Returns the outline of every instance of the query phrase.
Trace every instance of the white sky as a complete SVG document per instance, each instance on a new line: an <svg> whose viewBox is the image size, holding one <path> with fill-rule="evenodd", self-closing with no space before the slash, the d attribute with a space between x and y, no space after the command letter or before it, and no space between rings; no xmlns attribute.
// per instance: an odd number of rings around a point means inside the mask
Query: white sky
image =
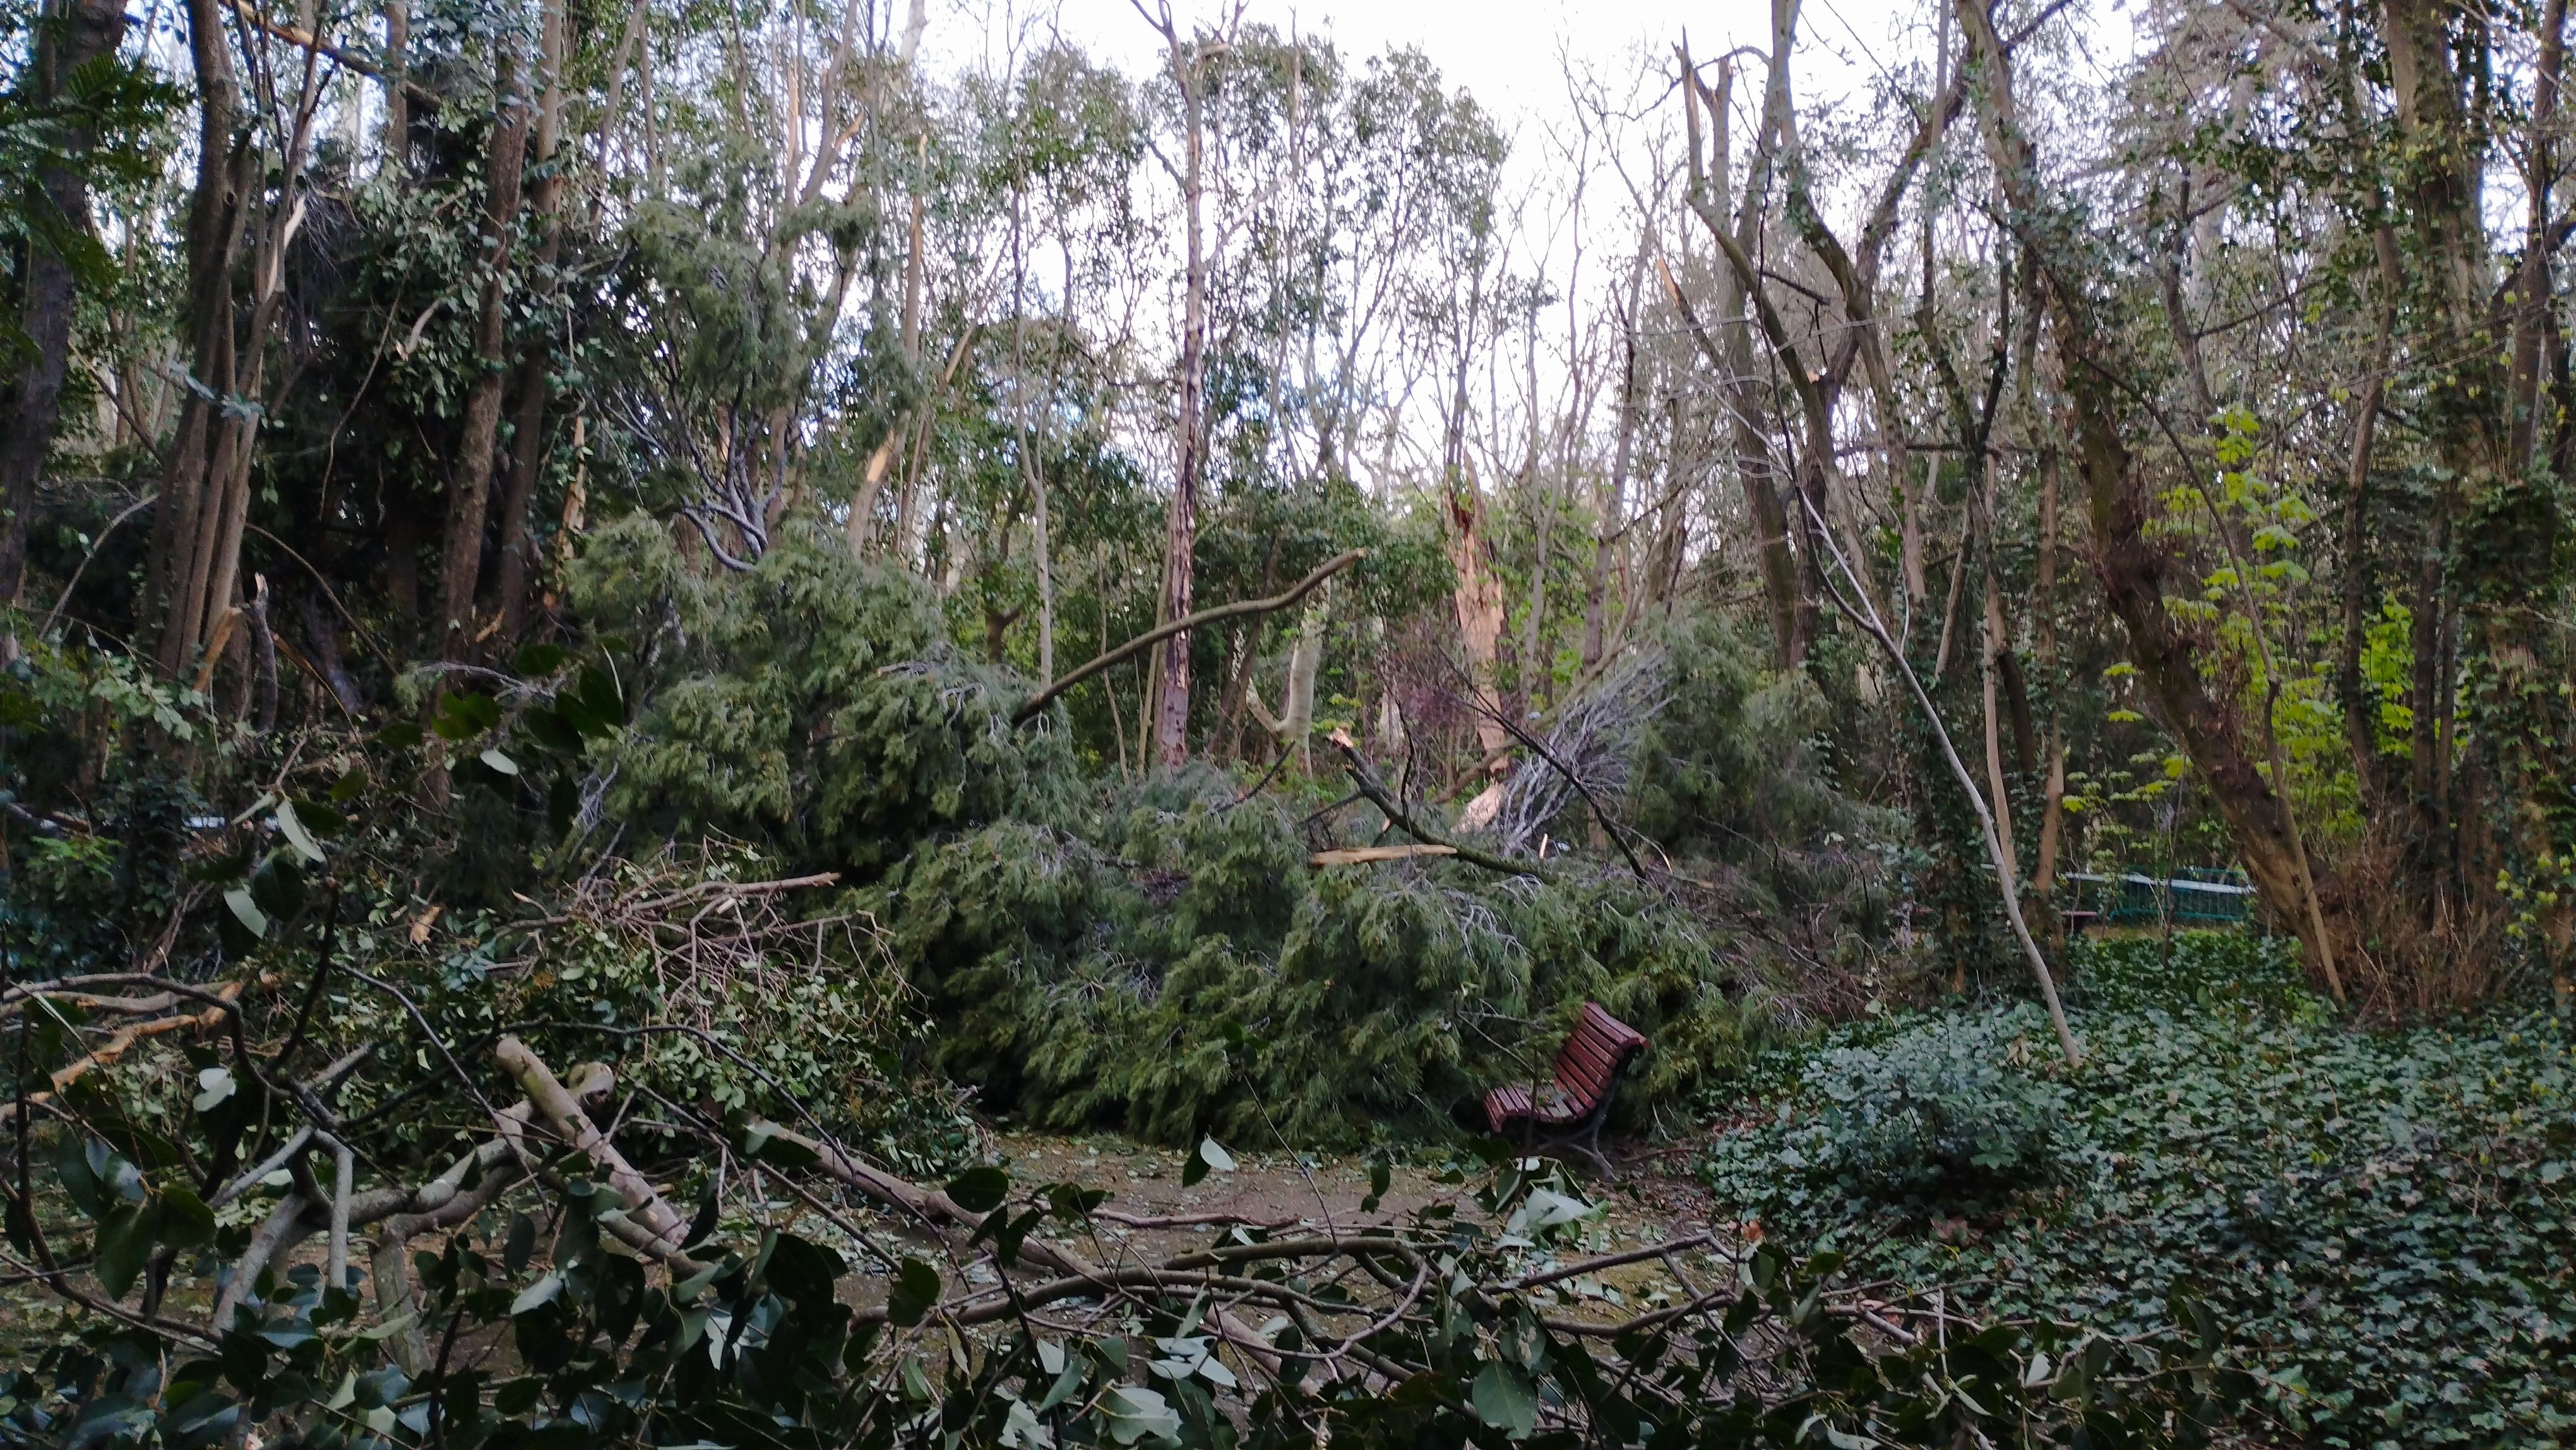
<svg viewBox="0 0 2576 1450"><path fill-rule="evenodd" d="M1402 44L1421 49L1453 88L1464 86L1509 130L1550 123L1568 112L1560 55L1612 77L1629 69L1642 49L1663 58L1687 29L1696 53L1711 57L1738 45L1767 45L1770 16L1769 0L1722 0L1682 5L1670 0L1247 0L1245 19L1329 36L1351 62ZM1800 51L1802 100L1832 99L1906 52L1900 25L1928 17L1934 0L1806 0ZM1160 65L1159 39L1128 0L1024 0L1012 7L1021 16L1053 14L1066 37L1134 74ZM927 46L953 57L1010 27L1000 1L965 0L961 6L933 16ZM1173 0L1178 19L1212 26L1222 21L1230 7L1210 0Z"/></svg>

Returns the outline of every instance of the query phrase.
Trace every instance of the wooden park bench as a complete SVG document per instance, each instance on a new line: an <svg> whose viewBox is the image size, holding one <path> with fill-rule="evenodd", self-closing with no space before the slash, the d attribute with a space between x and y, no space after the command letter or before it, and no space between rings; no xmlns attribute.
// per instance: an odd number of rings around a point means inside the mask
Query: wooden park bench
<svg viewBox="0 0 2576 1450"><path fill-rule="evenodd" d="M1595 1003L1585 1003L1578 1024L1555 1059L1554 1082L1536 1087L1513 1085L1492 1089L1483 1100L1491 1131L1535 1151L1579 1154L1606 1177L1612 1169L1599 1150L1598 1137L1628 1063L1650 1046L1646 1038Z"/></svg>

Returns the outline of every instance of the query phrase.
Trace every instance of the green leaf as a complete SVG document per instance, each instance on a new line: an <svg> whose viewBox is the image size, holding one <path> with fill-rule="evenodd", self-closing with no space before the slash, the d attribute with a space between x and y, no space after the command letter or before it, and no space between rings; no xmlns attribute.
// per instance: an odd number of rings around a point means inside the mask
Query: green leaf
<svg viewBox="0 0 2576 1450"><path fill-rule="evenodd" d="M83 1213L93 1219L103 1219L110 1210L107 1188L92 1165L90 1150L94 1141L75 1136L67 1136L62 1139L58 1153L58 1175L66 1194Z"/></svg>
<svg viewBox="0 0 2576 1450"><path fill-rule="evenodd" d="M941 1277L933 1266L918 1258L909 1258L904 1261L890 1290L887 1307L888 1318L898 1326L909 1328L918 1325L940 1298L942 1290Z"/></svg>
<svg viewBox="0 0 2576 1450"><path fill-rule="evenodd" d="M595 717L599 725L598 734L607 735L627 721L627 707L622 690L612 677L595 667L585 667L581 673L579 688L579 698L584 707Z"/></svg>
<svg viewBox="0 0 2576 1450"><path fill-rule="evenodd" d="M514 671L522 677L533 678L551 675L561 666L567 656L562 647L549 643L532 643L520 649L514 660Z"/></svg>
<svg viewBox="0 0 2576 1450"><path fill-rule="evenodd" d="M533 1256L537 1235L537 1223L524 1212L514 1212L505 1241L503 1261L508 1272L514 1276L524 1271Z"/></svg>
<svg viewBox="0 0 2576 1450"><path fill-rule="evenodd" d="M159 1215L159 1239L163 1244L180 1249L196 1248L213 1242L216 1226L213 1211L194 1190L184 1185L172 1185L162 1189L157 1196Z"/></svg>
<svg viewBox="0 0 2576 1450"><path fill-rule="evenodd" d="M498 724L501 717L500 706L491 697L475 693L459 693L446 696L431 727L441 738L458 742L468 740Z"/></svg>
<svg viewBox="0 0 2576 1450"><path fill-rule="evenodd" d="M946 1185L946 1193L962 1209L975 1214L986 1214L1002 1205L1008 1198L1011 1186L1010 1174L998 1167L980 1166L959 1175Z"/></svg>
<svg viewBox="0 0 2576 1450"><path fill-rule="evenodd" d="M564 1281L560 1273L550 1271L515 1297L510 1304L509 1315L514 1318L531 1312L553 1302L562 1293Z"/></svg>
<svg viewBox="0 0 2576 1450"><path fill-rule="evenodd" d="M479 758L487 767L504 776L517 776L520 772L520 766L498 747L488 748L481 752Z"/></svg>
<svg viewBox="0 0 2576 1450"><path fill-rule="evenodd" d="M273 919L290 920L300 913L306 901L306 886L302 872L291 855L279 853L271 856L252 876L248 888L252 901Z"/></svg>
<svg viewBox="0 0 2576 1450"><path fill-rule="evenodd" d="M314 865L324 865L327 859L322 849L301 818L293 802L281 802L272 818L280 833L297 853Z"/></svg>
<svg viewBox="0 0 2576 1450"><path fill-rule="evenodd" d="M538 709L529 712L521 718L520 726L544 748L565 754L578 754L582 745L582 734L562 711L554 709Z"/></svg>
<svg viewBox="0 0 2576 1450"><path fill-rule="evenodd" d="M122 1204L101 1221L98 1231L94 1274L113 1299L122 1299L128 1294L152 1252L156 1222L155 1204Z"/></svg>
<svg viewBox="0 0 2576 1450"><path fill-rule="evenodd" d="M1132 1445L1149 1436L1160 1439L1178 1438L1181 1427L1180 1418L1160 1392L1139 1386L1120 1385L1109 1390L1099 1401L1099 1413L1113 1440L1120 1445Z"/></svg>
<svg viewBox="0 0 2576 1450"><path fill-rule="evenodd" d="M270 923L246 887L237 886L227 889L223 894L223 899L235 919L255 938L265 939Z"/></svg>
<svg viewBox="0 0 2576 1450"><path fill-rule="evenodd" d="M775 1294L792 1301L816 1304L831 1302L838 1281L847 1271L847 1263L834 1251L797 1235L781 1234L772 1244L763 1275Z"/></svg>
<svg viewBox="0 0 2576 1450"><path fill-rule="evenodd" d="M1500 1360L1487 1362L1472 1383L1470 1401L1482 1421L1516 1439L1526 1438L1536 1427L1538 1395L1526 1372L1518 1366Z"/></svg>

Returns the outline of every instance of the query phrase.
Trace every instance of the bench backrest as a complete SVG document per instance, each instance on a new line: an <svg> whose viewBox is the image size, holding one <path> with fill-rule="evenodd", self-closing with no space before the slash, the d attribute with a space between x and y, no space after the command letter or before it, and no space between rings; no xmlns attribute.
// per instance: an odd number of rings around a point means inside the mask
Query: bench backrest
<svg viewBox="0 0 2576 1450"><path fill-rule="evenodd" d="M1647 1038L1594 1003L1586 1003L1577 1025L1555 1061L1555 1080L1578 1115L1587 1116L1605 1107L1618 1078L1630 1059L1649 1046Z"/></svg>

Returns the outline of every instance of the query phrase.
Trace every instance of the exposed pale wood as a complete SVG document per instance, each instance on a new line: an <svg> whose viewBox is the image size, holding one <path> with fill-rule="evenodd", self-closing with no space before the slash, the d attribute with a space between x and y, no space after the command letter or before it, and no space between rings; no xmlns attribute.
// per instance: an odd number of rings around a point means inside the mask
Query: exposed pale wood
<svg viewBox="0 0 2576 1450"><path fill-rule="evenodd" d="M1403 845L1348 848L1342 848L1317 852L1310 857L1311 864L1320 867L1330 867L1381 862L1422 857L1454 856L1459 853L1455 846L1440 844L1412 843Z"/></svg>

